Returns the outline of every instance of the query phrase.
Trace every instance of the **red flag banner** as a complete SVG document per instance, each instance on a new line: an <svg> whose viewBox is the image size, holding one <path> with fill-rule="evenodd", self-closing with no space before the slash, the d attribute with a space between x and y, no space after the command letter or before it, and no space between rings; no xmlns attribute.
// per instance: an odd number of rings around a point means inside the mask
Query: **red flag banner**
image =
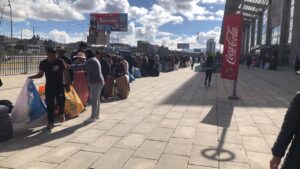
<svg viewBox="0 0 300 169"><path fill-rule="evenodd" d="M221 78L226 79L233 80L237 80L239 68L240 54L241 49L242 31L242 22L243 20L242 15L238 14L225 14L224 19L224 46L222 63L221 74Z"/></svg>

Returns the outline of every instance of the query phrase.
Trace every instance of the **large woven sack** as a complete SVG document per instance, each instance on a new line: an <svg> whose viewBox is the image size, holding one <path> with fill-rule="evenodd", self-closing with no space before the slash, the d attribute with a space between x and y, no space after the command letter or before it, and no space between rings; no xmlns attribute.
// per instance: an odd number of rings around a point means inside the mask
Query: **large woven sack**
<svg viewBox="0 0 300 169"><path fill-rule="evenodd" d="M127 99L130 91L129 84L129 77L127 76L123 76L121 77L120 77L116 79L116 83L117 89L119 93L119 97L122 99Z"/></svg>
<svg viewBox="0 0 300 169"><path fill-rule="evenodd" d="M114 93L114 81L113 77L109 76L105 81L104 90L104 96L107 97L112 97Z"/></svg>
<svg viewBox="0 0 300 169"><path fill-rule="evenodd" d="M84 71L75 71L74 73L74 77L73 86L81 101L83 105L83 106L87 106L88 99L89 95L89 90L86 78L85 73Z"/></svg>
<svg viewBox="0 0 300 169"><path fill-rule="evenodd" d="M84 107L82 103L73 86L70 86L70 90L69 92L65 92L65 112L67 116L67 117L72 118L77 117L82 111L83 113Z"/></svg>

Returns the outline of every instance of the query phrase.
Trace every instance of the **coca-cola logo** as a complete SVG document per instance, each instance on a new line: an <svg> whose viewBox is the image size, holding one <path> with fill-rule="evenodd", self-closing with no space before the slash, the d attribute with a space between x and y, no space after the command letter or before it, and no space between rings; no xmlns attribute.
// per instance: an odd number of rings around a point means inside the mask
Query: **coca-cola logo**
<svg viewBox="0 0 300 169"><path fill-rule="evenodd" d="M236 60L236 58L238 42L238 35L239 31L237 27L232 27L228 26L227 28L226 35L226 39L225 39L228 44L227 54L226 52L225 57L225 58L228 63L235 66L237 58Z"/></svg>

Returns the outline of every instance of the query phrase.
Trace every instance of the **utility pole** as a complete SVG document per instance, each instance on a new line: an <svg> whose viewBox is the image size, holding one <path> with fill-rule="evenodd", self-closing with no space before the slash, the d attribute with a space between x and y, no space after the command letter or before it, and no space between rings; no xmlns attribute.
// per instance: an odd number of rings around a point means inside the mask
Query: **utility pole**
<svg viewBox="0 0 300 169"><path fill-rule="evenodd" d="M10 20L11 24L10 22L11 34L11 40L10 38L11 44L11 55L13 55L13 29L12 14L12 9L11 5L10 0L8 0L8 4L9 2L8 6L10 7Z"/></svg>

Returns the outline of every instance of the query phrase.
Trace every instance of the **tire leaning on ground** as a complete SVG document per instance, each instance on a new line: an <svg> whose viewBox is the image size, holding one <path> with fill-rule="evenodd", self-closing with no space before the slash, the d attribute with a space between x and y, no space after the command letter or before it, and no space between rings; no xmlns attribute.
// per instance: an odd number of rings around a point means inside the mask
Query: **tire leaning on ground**
<svg viewBox="0 0 300 169"><path fill-rule="evenodd" d="M13 128L9 114L8 115L9 108L5 106L1 106L0 104L0 141L4 141L10 139L13 135Z"/></svg>

